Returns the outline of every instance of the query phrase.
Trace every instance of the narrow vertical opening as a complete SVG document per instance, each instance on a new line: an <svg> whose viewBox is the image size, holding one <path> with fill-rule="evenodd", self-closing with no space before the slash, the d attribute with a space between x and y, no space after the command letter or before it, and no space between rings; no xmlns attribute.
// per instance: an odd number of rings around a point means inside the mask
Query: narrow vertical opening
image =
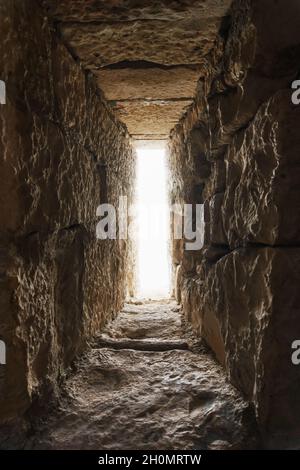
<svg viewBox="0 0 300 470"><path fill-rule="evenodd" d="M137 212L137 289L138 297L155 299L156 298L166 298L170 296L170 255L169 248L170 230L168 200L167 189L167 173L166 154L164 146L157 148L137 148L137 188L136 192Z"/></svg>

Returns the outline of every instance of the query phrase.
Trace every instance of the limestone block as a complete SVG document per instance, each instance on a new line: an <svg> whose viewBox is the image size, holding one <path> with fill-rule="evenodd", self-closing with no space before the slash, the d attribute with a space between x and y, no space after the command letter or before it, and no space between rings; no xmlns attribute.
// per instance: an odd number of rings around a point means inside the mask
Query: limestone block
<svg viewBox="0 0 300 470"><path fill-rule="evenodd" d="M228 169L227 185L223 208L223 219L225 230L232 246L239 245L243 242L263 243L268 245L285 244L297 244L300 239L299 185L297 183L299 176L299 154L300 136L295 124L300 118L300 108L292 105L290 90L282 90L275 94L266 104L262 106L251 126L244 133L242 145L235 139L227 155Z"/></svg>
<svg viewBox="0 0 300 470"><path fill-rule="evenodd" d="M223 222L222 217L222 205L224 198L224 193L216 193L210 200L210 240L212 244L217 245L227 245L227 239L224 230Z"/></svg>

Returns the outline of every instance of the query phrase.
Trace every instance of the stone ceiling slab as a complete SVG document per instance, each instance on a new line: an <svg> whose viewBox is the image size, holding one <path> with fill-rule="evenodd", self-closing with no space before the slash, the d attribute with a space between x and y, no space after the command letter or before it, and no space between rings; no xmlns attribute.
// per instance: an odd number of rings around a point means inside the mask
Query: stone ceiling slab
<svg viewBox="0 0 300 470"><path fill-rule="evenodd" d="M107 22L118 21L151 20L176 21L188 18L215 18L224 16L224 11L228 10L232 0L71 0L41 0L41 2L50 16L55 17L58 21L69 22Z"/></svg>
<svg viewBox="0 0 300 470"><path fill-rule="evenodd" d="M61 29L64 37L81 60L84 66L93 70L108 65L124 61L137 61L144 60L164 65L191 64L203 63L203 59L209 52L213 45L220 25L219 21L210 18L205 20L198 19L184 20L177 22L170 22L149 20L126 23L122 22L110 24L72 24L62 25Z"/></svg>
<svg viewBox="0 0 300 470"><path fill-rule="evenodd" d="M120 118L127 126L130 133L140 135L159 135L163 134L168 136L171 130L178 121L185 110L192 104L192 100L185 100L187 101L171 102L164 101L150 102L134 102L130 101L126 102L118 102L114 109Z"/></svg>
<svg viewBox="0 0 300 470"><path fill-rule="evenodd" d="M147 143L156 142L161 142L159 143L166 142L168 139L169 135L162 134L155 135L157 134L149 134L143 135L137 134L133 134L131 135L135 142L145 142L145 146Z"/></svg>
<svg viewBox="0 0 300 470"><path fill-rule="evenodd" d="M124 68L103 68L95 72L98 79L99 87L104 91L105 95L108 100L141 99L149 100L181 98L193 98L195 94L197 83L201 74L201 67L190 67L186 66L170 67L137 67L133 66Z"/></svg>
<svg viewBox="0 0 300 470"><path fill-rule="evenodd" d="M72 52L80 61L84 68L93 72L106 97L118 114L128 127L130 133L137 138L166 138L171 130L178 121L195 95L198 81L203 74L207 56L214 46L217 35L233 0L40 0L49 16L55 21L64 41Z"/></svg>

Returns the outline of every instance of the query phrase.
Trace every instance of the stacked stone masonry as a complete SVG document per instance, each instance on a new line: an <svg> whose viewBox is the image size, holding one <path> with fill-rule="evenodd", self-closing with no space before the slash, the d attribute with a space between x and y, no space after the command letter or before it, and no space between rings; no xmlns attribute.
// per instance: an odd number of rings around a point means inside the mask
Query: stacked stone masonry
<svg viewBox="0 0 300 470"><path fill-rule="evenodd" d="M120 193L131 198L134 170L134 155L126 128L113 115L91 76L82 70L59 40L40 9L29 0L1 1L0 62L0 75L7 87L7 103L0 109L0 172L1 176L0 197L1 276L0 281L0 331L7 348L8 361L1 374L1 424L22 415L35 400L55 390L67 367L84 348L87 340L93 334L122 307L125 295L128 264L128 247L125 241L111 240L104 242L96 239L96 207L103 202L117 203Z"/></svg>
<svg viewBox="0 0 300 470"><path fill-rule="evenodd" d="M98 0L6 0L0 2L0 79L6 83L6 104L0 107L0 334L7 347L7 365L0 370L1 411L0 425L13 421L27 412L33 404L56 393L68 367L84 349L89 339L122 308L127 289L133 291L132 251L126 240L96 240L96 209L100 203L109 202L117 206L120 194L132 201L135 158L126 124L132 137L138 140L166 140L169 134L170 203L204 204L204 246L195 252L184 250L184 240L172 240L172 250L176 297L199 336L203 337L227 372L229 379L253 405L264 446L300 448L300 368L293 365L291 359L293 341L300 338L300 232L300 136L298 128L300 108L291 102L291 83L300 77L299 0L270 0L182 0L174 1Z"/></svg>
<svg viewBox="0 0 300 470"><path fill-rule="evenodd" d="M200 335L206 340L226 369L231 380L253 404L266 446L298 446L300 439L300 371L291 361L291 343L300 337L299 307L300 211L300 136L299 132L300 108L291 103L291 82L299 77L300 32L293 18L299 16L300 9L298 1L289 2L288 9L285 1L239 1L233 2L229 29L219 39L211 56L211 67L198 90L195 104L172 132L169 147L169 159L171 171L170 198L172 203L203 203L205 223L204 244L202 249L192 254L183 251L180 241L173 240L173 258L176 277L176 295L182 304L186 315ZM195 198L195 187L201 189L201 195Z"/></svg>

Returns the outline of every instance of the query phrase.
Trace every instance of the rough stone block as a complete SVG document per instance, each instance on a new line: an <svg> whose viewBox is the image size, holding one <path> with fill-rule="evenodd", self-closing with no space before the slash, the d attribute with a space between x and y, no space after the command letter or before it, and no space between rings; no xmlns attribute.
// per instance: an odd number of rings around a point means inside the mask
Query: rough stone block
<svg viewBox="0 0 300 470"><path fill-rule="evenodd" d="M223 222L222 217L222 205L224 198L224 193L218 193L213 196L210 200L210 240L212 244L217 245L227 245L228 243L224 230Z"/></svg>
<svg viewBox="0 0 300 470"><path fill-rule="evenodd" d="M300 108L292 105L290 90L282 90L277 93L259 110L254 121L244 133L242 145L235 139L227 155L228 169L227 185L223 208L223 218L225 230L230 242L231 246L237 246L247 242L271 245L286 244L297 244L300 240L300 216L299 205L300 197L298 181L300 176L299 171L299 152L300 138L296 123L300 117Z"/></svg>
<svg viewBox="0 0 300 470"><path fill-rule="evenodd" d="M200 277L181 280L181 298L185 313L197 331L208 343L215 353L219 361L225 365L231 381L253 402L264 440L264 446L277 448L280 446L294 448L299 445L300 413L298 394L300 375L300 367L293 364L291 358L293 350L291 346L294 340L300 338L299 308L300 296L298 287L300 280L300 250L296 248L253 248L237 250L223 257L208 270L198 270Z"/></svg>

